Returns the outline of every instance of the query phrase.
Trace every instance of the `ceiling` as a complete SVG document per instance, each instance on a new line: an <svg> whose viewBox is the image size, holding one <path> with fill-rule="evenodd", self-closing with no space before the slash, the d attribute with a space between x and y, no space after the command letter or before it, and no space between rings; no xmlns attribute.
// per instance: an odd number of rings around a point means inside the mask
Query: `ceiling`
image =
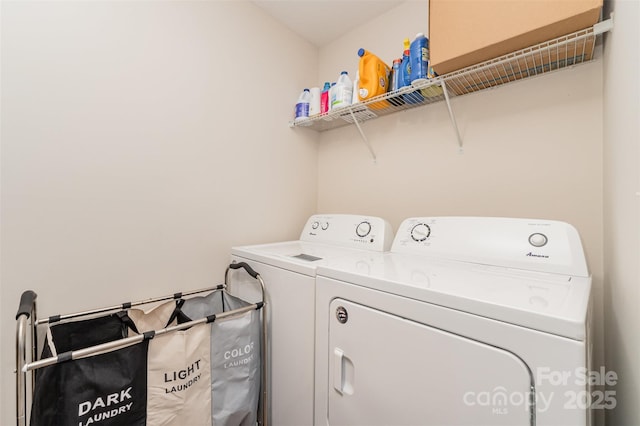
<svg viewBox="0 0 640 426"><path fill-rule="evenodd" d="M317 47L322 47L346 33L354 27L391 9L399 4L404 0L252 0L252 2L290 29Z"/></svg>

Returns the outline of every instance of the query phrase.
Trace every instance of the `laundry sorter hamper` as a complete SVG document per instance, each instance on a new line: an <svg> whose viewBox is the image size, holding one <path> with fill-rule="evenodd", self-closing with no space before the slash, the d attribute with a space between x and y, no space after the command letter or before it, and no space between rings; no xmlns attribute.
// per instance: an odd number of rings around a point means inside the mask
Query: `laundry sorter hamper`
<svg viewBox="0 0 640 426"><path fill-rule="evenodd" d="M17 425L139 426L267 426L266 384L267 346L265 287L261 276L245 263L232 263L225 272L225 283L214 287L81 312L38 319L36 312L36 294L29 290L22 294L17 314L16 357L16 403ZM242 268L261 285L262 301L249 303L227 292L230 270ZM136 307L151 304L153 309L143 310Z"/></svg>

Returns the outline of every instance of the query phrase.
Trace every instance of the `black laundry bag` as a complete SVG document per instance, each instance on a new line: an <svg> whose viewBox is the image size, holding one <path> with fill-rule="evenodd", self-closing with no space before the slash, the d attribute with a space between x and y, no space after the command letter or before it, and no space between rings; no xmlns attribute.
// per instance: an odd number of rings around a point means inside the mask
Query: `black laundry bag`
<svg viewBox="0 0 640 426"><path fill-rule="evenodd" d="M63 352L76 350L120 339L127 336L127 325L121 318L125 311L121 312L89 319L55 324L50 324L47 330L45 343L44 344L41 358L47 358Z"/></svg>
<svg viewBox="0 0 640 426"><path fill-rule="evenodd" d="M103 425L146 425L146 383L148 340L139 344L86 358L68 361L36 370L36 377L31 414L31 425L72 426ZM127 336L128 322L125 311L89 319L53 324L49 324L41 358L46 358L108 342L115 341Z"/></svg>
<svg viewBox="0 0 640 426"><path fill-rule="evenodd" d="M71 360L39 369L33 396L31 419L31 426L87 426L91 425L112 426L120 425L135 426L146 426L147 384L147 356L149 339L118 350L71 361Z"/></svg>

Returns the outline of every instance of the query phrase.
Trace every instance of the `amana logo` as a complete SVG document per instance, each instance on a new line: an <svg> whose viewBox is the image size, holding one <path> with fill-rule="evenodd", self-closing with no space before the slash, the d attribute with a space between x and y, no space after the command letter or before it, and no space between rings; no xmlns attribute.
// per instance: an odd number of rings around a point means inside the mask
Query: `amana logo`
<svg viewBox="0 0 640 426"><path fill-rule="evenodd" d="M549 256L548 255L536 254L530 252L526 254L526 256L531 257L545 258L549 258Z"/></svg>

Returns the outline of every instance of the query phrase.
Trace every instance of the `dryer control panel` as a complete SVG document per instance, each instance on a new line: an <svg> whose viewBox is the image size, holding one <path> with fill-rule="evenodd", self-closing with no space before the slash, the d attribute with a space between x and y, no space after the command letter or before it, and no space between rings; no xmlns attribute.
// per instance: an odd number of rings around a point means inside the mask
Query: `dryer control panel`
<svg viewBox="0 0 640 426"><path fill-rule="evenodd" d="M389 223L380 217L340 214L328 214L326 215L314 215L309 218L303 229L300 237L300 241L308 241L383 252L390 249L393 239L393 232Z"/></svg>
<svg viewBox="0 0 640 426"><path fill-rule="evenodd" d="M585 277L589 276L584 253L578 232L574 227L565 222L533 219L477 217L415 217L404 220L395 237L391 251L397 253L405 253L498 266Z"/></svg>

